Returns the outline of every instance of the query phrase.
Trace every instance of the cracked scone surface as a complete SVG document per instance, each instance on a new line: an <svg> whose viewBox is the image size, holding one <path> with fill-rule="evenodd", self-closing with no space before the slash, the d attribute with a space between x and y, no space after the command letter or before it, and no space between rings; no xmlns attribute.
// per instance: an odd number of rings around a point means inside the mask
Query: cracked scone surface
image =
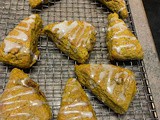
<svg viewBox="0 0 160 120"><path fill-rule="evenodd" d="M48 3L48 0L29 0L29 3L32 8L35 8L40 6L40 5Z"/></svg>
<svg viewBox="0 0 160 120"><path fill-rule="evenodd" d="M136 93L136 83L134 73L127 69L111 65L99 64L84 64L82 65L76 65L75 70L76 74L78 77L78 79L82 85L86 86L89 89L96 95L99 100L100 100L114 111L117 113L122 114L123 114L127 111L130 104L132 100Z"/></svg>
<svg viewBox="0 0 160 120"><path fill-rule="evenodd" d="M114 13L108 16L108 20L107 35L106 40L109 53L109 58L112 60L122 60L120 61L129 60L136 60L143 59L144 54L141 46L140 43L135 36L127 26L123 20L119 19L119 18L118 14Z"/></svg>
<svg viewBox="0 0 160 120"><path fill-rule="evenodd" d="M42 21L39 15L38 14L34 14L23 20L11 31L0 45L0 61L17 67L22 68L28 68L32 66L36 61L40 53L37 46L40 33L42 29Z"/></svg>
<svg viewBox="0 0 160 120"><path fill-rule="evenodd" d="M39 85L30 79L29 76L22 71L16 68L12 70L10 74L9 80L4 91L0 97L0 120L51 120L52 115L51 112L49 105L47 104L46 99L44 95L39 89Z"/></svg>
<svg viewBox="0 0 160 120"><path fill-rule="evenodd" d="M89 53L93 48L95 44L96 40L96 34L95 27L88 23L84 21L63 21L65 22L56 23L47 25L44 29L44 33L46 33L53 41L60 50L66 54L71 58L79 63L84 63L89 57Z"/></svg>
<svg viewBox="0 0 160 120"><path fill-rule="evenodd" d="M95 113L92 107L86 94L82 88L79 82L74 78L70 78L67 82L63 93L61 105L57 120L97 120Z"/></svg>
<svg viewBox="0 0 160 120"><path fill-rule="evenodd" d="M101 2L105 5L111 10L114 12L116 12L118 14L124 19L128 17L128 12L125 1L123 0L98 0Z"/></svg>

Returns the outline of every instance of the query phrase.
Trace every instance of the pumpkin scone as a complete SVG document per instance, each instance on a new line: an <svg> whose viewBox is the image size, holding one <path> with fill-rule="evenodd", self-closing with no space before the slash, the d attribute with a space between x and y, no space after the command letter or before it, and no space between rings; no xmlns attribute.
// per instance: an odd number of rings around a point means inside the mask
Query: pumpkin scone
<svg viewBox="0 0 160 120"><path fill-rule="evenodd" d="M1 94L0 99L0 120L51 120L52 116L50 108L46 101L46 99L43 93L39 89L39 85L35 82L29 78L29 76L22 71L16 68L12 70L10 74L9 80L3 93Z"/></svg>
<svg viewBox="0 0 160 120"><path fill-rule="evenodd" d="M84 63L89 57L89 53L93 48L95 44L96 40L96 32L95 27L88 23L84 21L63 21L65 22L56 23L47 25L44 29L44 33L46 33L53 41L60 50L66 54L71 58L79 63Z"/></svg>
<svg viewBox="0 0 160 120"><path fill-rule="evenodd" d="M36 61L40 53L37 46L38 42L38 39L42 29L42 21L39 15L38 14L34 14L26 18L19 23L8 35L0 45L0 61L20 68L28 68L32 66Z"/></svg>
<svg viewBox="0 0 160 120"><path fill-rule="evenodd" d="M80 84L76 79L72 78L71 78L67 81L62 98L61 107L58 116L57 120L97 120L95 113L92 107L86 94L82 88Z"/></svg>
<svg viewBox="0 0 160 120"><path fill-rule="evenodd" d="M128 11L126 5L125 0L98 0L101 2L105 5L112 11L117 13L118 14L124 19L128 17Z"/></svg>
<svg viewBox="0 0 160 120"><path fill-rule="evenodd" d="M136 83L134 73L127 69L119 67L113 65L97 64L84 64L77 66L75 68L76 75L78 76L78 79L82 85L86 86L89 89L96 95L99 100L100 100L114 111L117 113L122 114L123 114L127 111L130 104L132 100L136 93Z"/></svg>
<svg viewBox="0 0 160 120"><path fill-rule="evenodd" d="M44 4L48 3L48 0L29 0L29 5L30 3L31 8L35 8L43 4Z"/></svg>
<svg viewBox="0 0 160 120"><path fill-rule="evenodd" d="M127 60L136 60L143 59L143 54L144 54L141 46L140 43L135 36L127 26L123 20L119 19L119 18L118 14L114 13L108 16L108 24L106 41L108 48L109 54L109 58L112 60L118 60L122 61Z"/></svg>

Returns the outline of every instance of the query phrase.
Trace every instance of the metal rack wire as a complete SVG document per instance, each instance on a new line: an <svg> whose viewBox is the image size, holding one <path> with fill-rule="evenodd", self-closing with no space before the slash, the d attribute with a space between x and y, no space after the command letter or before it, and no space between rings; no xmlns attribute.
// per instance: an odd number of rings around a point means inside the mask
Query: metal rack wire
<svg viewBox="0 0 160 120"><path fill-rule="evenodd" d="M28 1L24 0L1 0L0 9L0 41L2 41L8 33L11 30L23 19L28 16L32 13L36 13L40 14L46 26L49 23L66 20L84 20L89 22L93 24L96 28L98 32L97 37L97 41L93 51L91 53L88 63L109 63L109 60L107 60L107 55L108 57L105 41L106 34L107 16L110 12L107 8L95 0L53 0L37 9L31 9L28 4ZM41 89L45 94L52 109L53 115L53 119L55 120L57 116L60 106L61 98L65 84L68 78L72 77L76 77L74 71L74 66L76 63L59 50L47 36L41 36L39 40L39 44L38 46L41 54L36 64L31 68L24 71L29 74L32 79L39 83ZM115 114L113 111L98 100L96 98L90 91L84 88L86 92L90 99L96 113L98 120L120 120L118 119L127 120L158 120L158 119L150 87L149 86L149 82L144 65L143 61L138 61L118 62L114 61L112 64L130 69L135 72L136 76L137 84L138 91L126 114L122 115ZM2 93L8 80L9 74L13 67L0 63L0 93ZM126 0L127 6L129 13L129 17L126 21L131 30L136 34L130 9L129 5L127 0Z"/></svg>

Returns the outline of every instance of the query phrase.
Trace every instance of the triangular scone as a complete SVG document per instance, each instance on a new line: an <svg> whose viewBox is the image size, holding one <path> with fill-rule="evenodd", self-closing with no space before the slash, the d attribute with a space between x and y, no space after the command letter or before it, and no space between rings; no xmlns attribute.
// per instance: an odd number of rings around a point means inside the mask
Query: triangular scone
<svg viewBox="0 0 160 120"><path fill-rule="evenodd" d="M126 7L126 4L124 0L98 0L107 6L108 8L114 12L118 13L123 19L127 18L128 16L128 11Z"/></svg>
<svg viewBox="0 0 160 120"><path fill-rule="evenodd" d="M65 53L71 58L74 60L75 60L80 63L84 63L88 58L89 57L89 53L88 52L92 50L96 41L96 34L95 27L94 27L90 24L86 22L82 21L65 21L63 22L51 24L47 26L44 28L44 32L50 37L51 37L54 42L59 49Z"/></svg>
<svg viewBox="0 0 160 120"><path fill-rule="evenodd" d="M58 115L58 116L57 120L97 120L96 117L95 113L92 107L86 94L82 88L80 84L76 79L72 78L71 78L67 81L62 98L62 101L60 111Z"/></svg>
<svg viewBox="0 0 160 120"><path fill-rule="evenodd" d="M135 36L130 30L124 22L123 20L119 19L119 18L118 14L114 13L108 16L108 20L107 37L107 43L109 54L109 56L111 60L115 59L116 60L132 60L143 59L143 51L141 46L140 43Z"/></svg>
<svg viewBox="0 0 160 120"><path fill-rule="evenodd" d="M30 79L29 76L22 71L16 68L11 71L9 80L6 87L4 91L0 97L0 120L51 120L52 116L50 108L46 101L46 99L44 95L39 89L39 85Z"/></svg>
<svg viewBox="0 0 160 120"><path fill-rule="evenodd" d="M48 0L29 0L29 3L32 8L35 8L41 5L41 4L45 4L48 3Z"/></svg>
<svg viewBox="0 0 160 120"><path fill-rule="evenodd" d="M16 66L20 68L28 68L32 66L36 61L40 52L39 51L37 47L38 40L42 27L42 21L39 15L38 14L34 14L26 18L19 23L8 35L0 45L0 61L11 65Z"/></svg>
<svg viewBox="0 0 160 120"><path fill-rule="evenodd" d="M78 79L82 85L86 86L89 89L104 103L117 113L123 114L127 111L131 101L136 93L136 83L134 73L127 69L111 65L99 64L86 64L82 65L76 66L75 70L78 77Z"/></svg>

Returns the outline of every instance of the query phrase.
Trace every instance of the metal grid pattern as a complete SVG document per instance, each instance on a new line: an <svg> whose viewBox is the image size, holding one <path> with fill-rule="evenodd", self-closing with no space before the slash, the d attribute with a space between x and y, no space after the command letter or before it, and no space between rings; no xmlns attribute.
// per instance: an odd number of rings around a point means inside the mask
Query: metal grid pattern
<svg viewBox="0 0 160 120"><path fill-rule="evenodd" d="M107 60L107 55L108 57L105 41L106 34L107 16L110 12L107 8L100 3L95 0L52 0L47 4L42 6L38 9L31 9L28 4L28 0L1 0L0 9L0 42L4 39L10 30L11 30L24 18L28 16L32 13L36 13L40 14L46 26L49 23L66 20L83 20L87 21L91 23L96 27L97 31L97 41L93 51L91 53L88 63L109 63L109 60ZM31 78L35 81L39 83L41 89L45 94L52 109L53 115L53 120L55 120L57 116L60 106L61 98L65 84L68 78L72 77L76 77L74 71L74 66L76 63L56 48L52 41L46 36L41 36L39 40L39 44L38 46L41 53L37 62L33 67L24 71L29 74ZM84 88L93 106L97 116L98 120L156 120L158 119L153 101L153 99L143 61L139 61L117 62L115 60L112 64L130 69L135 72L136 76L138 90L136 95L134 99L129 108L128 112L124 115L119 115L114 113L113 111L98 100L96 98L90 91ZM0 93L2 93L8 80L9 74L13 67L0 63ZM130 27L134 34L136 34L129 6L128 1L126 0L127 6L129 13L129 17L126 21L129 27Z"/></svg>

